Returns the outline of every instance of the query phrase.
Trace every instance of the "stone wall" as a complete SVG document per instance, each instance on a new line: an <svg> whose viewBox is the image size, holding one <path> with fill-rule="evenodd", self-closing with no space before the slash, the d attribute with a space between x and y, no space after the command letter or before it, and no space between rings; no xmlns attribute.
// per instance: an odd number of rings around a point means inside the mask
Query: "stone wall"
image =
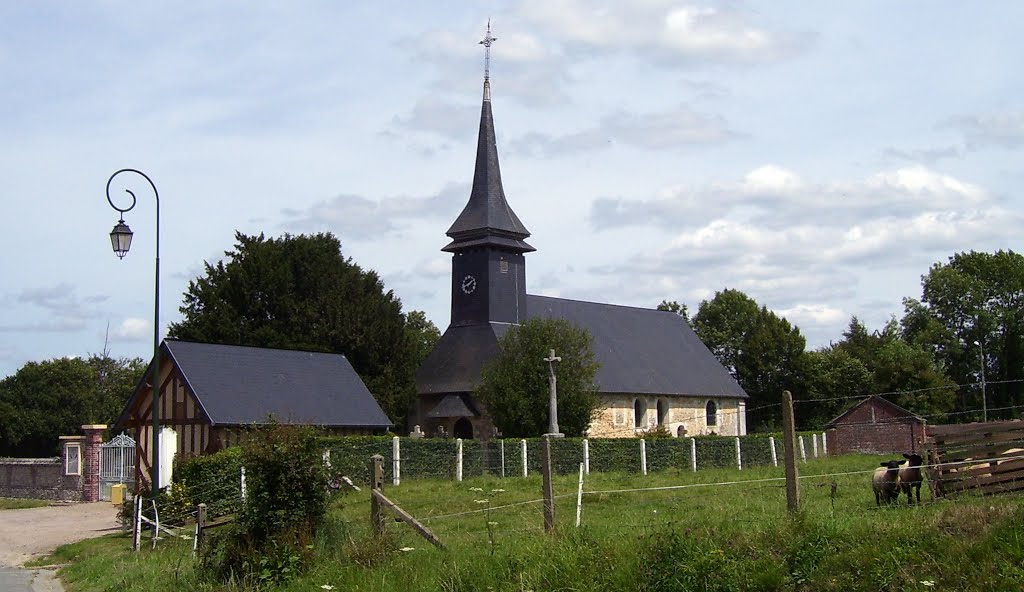
<svg viewBox="0 0 1024 592"><path fill-rule="evenodd" d="M740 400L731 398L707 398L672 396L654 396L627 394L601 394L602 405L587 434L595 438L610 438L631 437L662 425L673 436L723 435L728 436L745 435L745 422L740 417L745 410ZM717 408L715 425L708 425L706 410L708 401L713 401ZM638 399L641 404L641 418L638 427L635 420L635 403Z"/></svg>
<svg viewBox="0 0 1024 592"><path fill-rule="evenodd" d="M77 501L82 500L82 485L80 476L64 474L64 463L61 457L22 459L0 458L0 497Z"/></svg>

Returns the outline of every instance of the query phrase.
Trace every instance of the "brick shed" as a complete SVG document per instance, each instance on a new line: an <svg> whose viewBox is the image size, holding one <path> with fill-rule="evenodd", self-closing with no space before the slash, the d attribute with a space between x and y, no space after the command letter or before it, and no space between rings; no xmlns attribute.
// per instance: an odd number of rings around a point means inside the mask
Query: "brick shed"
<svg viewBox="0 0 1024 592"><path fill-rule="evenodd" d="M880 454L914 452L922 450L922 443L925 433L926 420L919 416L879 396L871 396L857 403L827 424L826 429L828 450L833 454L841 454L855 452Z"/></svg>

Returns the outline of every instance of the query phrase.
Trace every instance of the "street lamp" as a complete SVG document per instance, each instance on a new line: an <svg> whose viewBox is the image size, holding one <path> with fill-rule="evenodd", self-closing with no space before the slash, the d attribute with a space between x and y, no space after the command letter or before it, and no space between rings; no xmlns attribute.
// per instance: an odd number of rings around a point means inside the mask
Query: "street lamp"
<svg viewBox="0 0 1024 592"><path fill-rule="evenodd" d="M146 180L152 189L156 204L156 227L154 317L153 352L152 373L150 377L152 396L153 435L151 440L152 460L151 480L153 498L158 496L160 485L160 466L159 446L160 424L160 391L159 378L160 366L159 343L159 304L160 284L159 231L160 227L159 198L158 192L152 180L145 174L137 169L125 168L117 171L109 177L106 188L107 199L112 208L120 212L120 219L109 235L114 253L122 260L130 248L133 234L123 217L125 213L133 209L136 204L136 195L129 189L124 189L131 198L131 203L125 208L118 207L111 198L110 189L114 178L122 173L128 172L137 174Z"/></svg>
<svg viewBox="0 0 1024 592"><path fill-rule="evenodd" d="M987 422L987 410L986 391L985 368L985 359L983 342L977 340L973 343L980 347L980 370L981 390L983 409L983 421Z"/></svg>

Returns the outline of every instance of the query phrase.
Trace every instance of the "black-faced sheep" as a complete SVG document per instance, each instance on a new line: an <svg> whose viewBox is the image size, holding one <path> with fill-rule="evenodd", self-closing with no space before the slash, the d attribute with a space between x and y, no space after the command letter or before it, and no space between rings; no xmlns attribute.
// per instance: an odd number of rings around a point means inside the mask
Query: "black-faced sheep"
<svg viewBox="0 0 1024 592"><path fill-rule="evenodd" d="M906 466L900 466L898 473L898 480L900 489L907 495L908 504L914 504L914 499L911 492L916 493L916 500L920 504L920 491L923 480L921 466L923 462L923 458L917 454L908 454L904 453L903 456L907 461Z"/></svg>
<svg viewBox="0 0 1024 592"><path fill-rule="evenodd" d="M872 479L872 485L874 492L876 501L876 505L881 505L883 501L890 504L898 500L899 494L899 467L902 461L893 460L880 463L880 467L875 469Z"/></svg>

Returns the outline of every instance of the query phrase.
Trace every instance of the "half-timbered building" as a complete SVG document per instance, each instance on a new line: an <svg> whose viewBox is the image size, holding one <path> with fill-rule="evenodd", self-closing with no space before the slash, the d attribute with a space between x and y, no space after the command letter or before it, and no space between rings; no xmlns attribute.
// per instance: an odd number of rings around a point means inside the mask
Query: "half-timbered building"
<svg viewBox="0 0 1024 592"><path fill-rule="evenodd" d="M188 456L212 453L239 442L246 428L274 421L284 424L321 426L336 435L369 435L387 430L392 424L344 355L230 345L199 343L168 339L161 344L159 380L159 424L164 435L160 442L161 476L170 475L167 460L175 454ZM116 427L130 431L136 441L137 485L150 480L152 461L153 422L152 416L153 400L149 371L139 384L116 422ZM169 442L174 443L174 451L167 451Z"/></svg>

